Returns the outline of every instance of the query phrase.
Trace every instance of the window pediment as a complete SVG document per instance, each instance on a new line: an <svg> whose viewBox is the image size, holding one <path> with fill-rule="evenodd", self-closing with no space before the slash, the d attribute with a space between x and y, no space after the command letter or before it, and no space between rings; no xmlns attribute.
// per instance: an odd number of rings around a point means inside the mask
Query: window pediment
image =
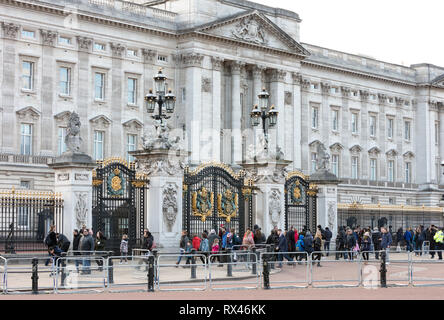
<svg viewBox="0 0 444 320"><path fill-rule="evenodd" d="M112 122L109 118L104 115L99 115L89 120L90 121L92 125L94 125L96 129L105 129L109 127L109 126Z"/></svg>
<svg viewBox="0 0 444 320"><path fill-rule="evenodd" d="M32 122L38 120L40 116L40 111L39 111L35 108L31 106L28 106L16 111L16 113L18 117L19 120L23 121L27 121Z"/></svg>
<svg viewBox="0 0 444 320"><path fill-rule="evenodd" d="M349 149L352 154L357 154L361 152L362 151L362 147L358 145L355 145L353 146Z"/></svg>

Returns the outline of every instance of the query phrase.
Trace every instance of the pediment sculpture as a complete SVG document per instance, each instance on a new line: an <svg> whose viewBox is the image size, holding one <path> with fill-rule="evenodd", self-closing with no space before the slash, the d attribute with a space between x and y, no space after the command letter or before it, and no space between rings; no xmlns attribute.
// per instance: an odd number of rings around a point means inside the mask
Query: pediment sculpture
<svg viewBox="0 0 444 320"><path fill-rule="evenodd" d="M263 27L260 23L255 20L253 16L249 16L251 17L246 17L239 22L232 31L232 34L237 38L248 42L252 42L261 45L267 44L267 38L266 40L265 32Z"/></svg>

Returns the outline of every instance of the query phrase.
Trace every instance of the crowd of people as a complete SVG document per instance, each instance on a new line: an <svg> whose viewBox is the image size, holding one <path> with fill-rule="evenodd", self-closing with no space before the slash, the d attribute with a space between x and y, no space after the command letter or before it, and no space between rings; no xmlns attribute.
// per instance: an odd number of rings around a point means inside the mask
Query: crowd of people
<svg viewBox="0 0 444 320"><path fill-rule="evenodd" d="M267 237L259 226L255 225L252 230L248 229L243 235L239 235L234 228L228 228L221 224L218 230L203 231L200 235L195 234L189 235L186 231L182 231L179 245L180 249L180 254L176 263L176 268L180 265L182 258L186 257L185 267L192 263L193 253L197 253L202 263L206 262L211 255L212 263L218 261L220 267L226 260L226 254L229 249L233 250L234 261L237 261L236 251L262 247L268 245L272 250L268 253L273 261L277 262L277 267L282 268L284 258L292 264L299 263L313 253L312 261L320 267L322 254L329 257L333 231L318 225L314 234L304 226L300 231L291 226L288 231L274 227ZM442 260L442 250L444 250L444 229L431 224L430 227L419 226L415 229L409 228L405 231L400 227L396 233L387 227L373 228L369 227L363 228L359 226L353 229L345 226L339 227L335 241L335 260L343 258L352 262L359 252L366 264L371 253L375 255L375 259L379 259L380 253L384 251L388 262L390 249L394 246L399 250L403 248L418 255L429 254L432 259L437 255L438 259ZM91 274L91 260L96 261L99 270L103 269L103 261L100 257L96 259L89 257L93 254L107 251L107 239L101 231L97 232L93 238L93 231L84 226L79 230L74 230L72 245L70 241L65 235L56 232L56 227L52 225L44 241L47 246L50 257L46 262L47 266L51 258L56 262L63 255L71 249L74 256L79 256L75 261L77 271L81 268L81 274ZM156 247L154 239L149 230L145 228L141 248L146 254ZM120 263L128 263L128 235L123 234L120 245Z"/></svg>

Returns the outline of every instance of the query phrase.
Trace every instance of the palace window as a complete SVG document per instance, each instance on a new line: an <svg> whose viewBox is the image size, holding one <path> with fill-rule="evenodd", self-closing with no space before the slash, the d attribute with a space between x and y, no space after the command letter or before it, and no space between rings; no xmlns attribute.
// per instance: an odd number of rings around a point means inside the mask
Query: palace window
<svg viewBox="0 0 444 320"><path fill-rule="evenodd" d="M60 155L65 152L66 152L67 149L65 141L66 132L66 128L62 127L59 127L58 130L58 155Z"/></svg>
<svg viewBox="0 0 444 320"><path fill-rule="evenodd" d="M376 135L376 127L377 123L376 120L376 116L372 115L371 115L369 119L370 122L369 127L369 133L371 137L375 137Z"/></svg>
<svg viewBox="0 0 444 320"><path fill-rule="evenodd" d="M35 39L35 33L34 31L26 30L22 30L22 37L27 38Z"/></svg>
<svg viewBox="0 0 444 320"><path fill-rule="evenodd" d="M29 61L23 61L22 66L22 88L28 90L33 90L34 88L34 63Z"/></svg>
<svg viewBox="0 0 444 320"><path fill-rule="evenodd" d="M137 79L133 78L128 78L128 103L131 104L136 104L137 102Z"/></svg>
<svg viewBox="0 0 444 320"><path fill-rule="evenodd" d="M390 139L392 139L394 134L394 119L392 118L388 118L387 121L387 137Z"/></svg>
<svg viewBox="0 0 444 320"><path fill-rule="evenodd" d="M31 155L32 153L32 124L21 124L21 149L20 151L21 155Z"/></svg>
<svg viewBox="0 0 444 320"><path fill-rule="evenodd" d="M332 173L339 177L339 155L332 155L331 167Z"/></svg>
<svg viewBox="0 0 444 320"><path fill-rule="evenodd" d="M359 178L358 165L358 160L359 158L355 156L352 157L351 173L352 179L357 179Z"/></svg>
<svg viewBox="0 0 444 320"><path fill-rule="evenodd" d="M377 160L375 159L370 159L370 180L375 181L377 180Z"/></svg>
<svg viewBox="0 0 444 320"><path fill-rule="evenodd" d="M96 160L103 160L104 158L104 132L102 131L94 131L94 148L93 153L95 161Z"/></svg>
<svg viewBox="0 0 444 320"><path fill-rule="evenodd" d="M410 141L411 139L411 122L409 121L405 121L404 124L404 138L406 141Z"/></svg>
<svg viewBox="0 0 444 320"><path fill-rule="evenodd" d="M133 156L128 153L131 151L135 151L136 149L137 136L133 134L128 134L127 137L127 160L129 163L135 160Z"/></svg>
<svg viewBox="0 0 444 320"><path fill-rule="evenodd" d="M332 110L332 130L334 131L338 131L339 129L339 111L337 110Z"/></svg>
<svg viewBox="0 0 444 320"><path fill-rule="evenodd" d="M405 165L405 182L407 183L411 183L412 179L411 180L412 176L412 173L411 162L406 162Z"/></svg>
<svg viewBox="0 0 444 320"><path fill-rule="evenodd" d="M358 114L356 113L352 113L351 116L351 125L352 133L356 134L357 132L358 134Z"/></svg>
<svg viewBox="0 0 444 320"><path fill-rule="evenodd" d="M105 98L105 74L103 73L95 73L95 99L102 100L106 99Z"/></svg>
<svg viewBox="0 0 444 320"><path fill-rule="evenodd" d="M312 127L313 129L317 129L318 128L319 114L319 109L316 107L312 107Z"/></svg>
<svg viewBox="0 0 444 320"><path fill-rule="evenodd" d="M70 95L70 87L71 87L70 83L71 73L71 69L66 67L60 67L60 94L66 95Z"/></svg>
<svg viewBox="0 0 444 320"><path fill-rule="evenodd" d="M311 173L315 173L317 168L317 153L311 153Z"/></svg>
<svg viewBox="0 0 444 320"><path fill-rule="evenodd" d="M387 169L388 167L387 177L389 182L394 182L394 162L393 160L389 160L388 163Z"/></svg>

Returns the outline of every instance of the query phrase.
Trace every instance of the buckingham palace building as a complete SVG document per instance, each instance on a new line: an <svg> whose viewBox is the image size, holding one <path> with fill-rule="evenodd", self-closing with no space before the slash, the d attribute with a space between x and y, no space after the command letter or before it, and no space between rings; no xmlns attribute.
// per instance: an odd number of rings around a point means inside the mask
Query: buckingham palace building
<svg viewBox="0 0 444 320"><path fill-rule="evenodd" d="M444 160L444 67L420 63L408 67L300 41L301 18L297 13L242 0L0 0L0 189L23 189L49 191L54 189L54 170L47 164L66 151L65 138L69 115L75 110L81 121L82 151L97 161L119 156L129 162L135 160L129 152L140 149L145 135L154 130L153 120L145 110L145 97L153 87L153 78L160 70L167 78L168 87L176 96L176 110L167 122L172 132L179 136L188 155L186 161L192 168L211 161L226 164L234 168L251 158L261 140L257 138L260 127L253 126L250 113L259 102L258 95L264 90L269 93L270 103L278 113L277 122L269 134L269 148L289 163L288 171L298 170L308 177L317 170L319 145L324 146L329 156L329 169L340 181L337 191L339 225L344 225L354 209L368 213L392 209L386 216L389 224L397 225L398 213L419 212L418 216L403 221L402 226L422 224L425 212L430 215L428 222L443 223L444 178L441 165Z"/></svg>

